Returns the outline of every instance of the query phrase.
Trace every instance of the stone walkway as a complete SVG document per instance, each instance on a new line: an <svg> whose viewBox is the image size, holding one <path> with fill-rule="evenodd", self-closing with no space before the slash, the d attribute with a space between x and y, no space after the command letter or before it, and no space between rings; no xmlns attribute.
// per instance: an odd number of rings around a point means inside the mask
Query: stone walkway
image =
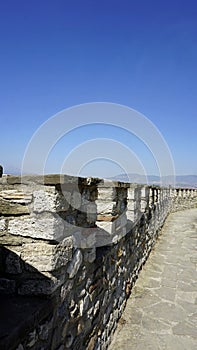
<svg viewBox="0 0 197 350"><path fill-rule="evenodd" d="M196 248L197 228L197 208L174 213L169 216L165 224L160 237L141 272L130 297L122 317L119 322L118 327L113 337L109 350L190 350L197 349L197 252Z"/></svg>

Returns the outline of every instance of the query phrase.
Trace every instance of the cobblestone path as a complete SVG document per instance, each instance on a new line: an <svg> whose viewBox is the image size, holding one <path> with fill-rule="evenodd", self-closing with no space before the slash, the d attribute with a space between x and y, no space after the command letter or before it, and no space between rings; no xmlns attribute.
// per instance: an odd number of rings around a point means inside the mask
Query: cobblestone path
<svg viewBox="0 0 197 350"><path fill-rule="evenodd" d="M114 334L112 340L109 350L190 350L197 349L197 252L196 248L197 230L197 209L192 209L171 214L166 221L161 234L155 246L142 270L129 299L122 317Z"/></svg>

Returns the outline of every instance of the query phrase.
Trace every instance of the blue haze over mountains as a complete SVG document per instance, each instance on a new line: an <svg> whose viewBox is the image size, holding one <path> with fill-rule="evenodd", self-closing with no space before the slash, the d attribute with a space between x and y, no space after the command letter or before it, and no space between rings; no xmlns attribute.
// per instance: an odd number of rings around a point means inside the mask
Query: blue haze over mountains
<svg viewBox="0 0 197 350"><path fill-rule="evenodd" d="M172 185L174 181L172 176L166 176L161 179L159 176L155 175L146 175L148 176L138 174L136 173L129 173L127 174L120 174L109 178L112 180L135 183L144 184L156 185L165 184ZM178 187L193 188L197 188L197 175L178 175L176 176L175 177L175 186ZM21 173L20 169L12 167L6 169L6 173L9 174L14 175L18 175Z"/></svg>
<svg viewBox="0 0 197 350"><path fill-rule="evenodd" d="M173 183L172 180L172 176L165 176L161 179L159 176L153 175L146 175L148 176L132 173L128 173L130 174L121 174L113 177L110 179L125 182L137 183L144 184L146 183L151 185L155 185L166 184L170 185ZM183 187L188 188L192 187L193 188L197 188L197 175L179 175L175 176L175 186L178 187Z"/></svg>

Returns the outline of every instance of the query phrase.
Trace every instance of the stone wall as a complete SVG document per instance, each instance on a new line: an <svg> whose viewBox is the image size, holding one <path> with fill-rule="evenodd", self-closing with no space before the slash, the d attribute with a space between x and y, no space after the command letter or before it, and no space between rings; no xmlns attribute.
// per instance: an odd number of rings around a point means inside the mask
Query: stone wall
<svg viewBox="0 0 197 350"><path fill-rule="evenodd" d="M19 350L43 350L84 349L91 350L106 349L124 308L132 287L156 240L165 219L170 211L196 206L197 200L197 191L154 187L115 182L91 178L80 178L58 175L25 177L3 176L0 180L0 241L1 245L0 258L0 277L1 310L0 319L2 323L0 335L0 349Z"/></svg>

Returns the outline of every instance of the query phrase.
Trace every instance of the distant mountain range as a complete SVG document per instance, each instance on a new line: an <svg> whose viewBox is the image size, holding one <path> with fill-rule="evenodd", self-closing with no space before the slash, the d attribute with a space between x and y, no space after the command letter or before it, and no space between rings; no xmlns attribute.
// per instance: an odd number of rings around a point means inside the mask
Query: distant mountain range
<svg viewBox="0 0 197 350"><path fill-rule="evenodd" d="M139 184L160 185L175 185L176 187L191 188L197 188L197 175L178 175L173 178L173 176L165 176L161 178L159 176L153 175L146 175L148 176L138 174L136 173L131 173L127 174L120 174L109 178L112 180L124 182L139 183ZM6 172L7 174L18 175L20 174L20 169L12 167L9 167L9 170L7 167Z"/></svg>
<svg viewBox="0 0 197 350"><path fill-rule="evenodd" d="M161 178L161 177L154 175L146 175L148 176L132 173L128 173L130 174L122 174L109 178L112 180L135 183L143 184L156 185L175 185L176 187L191 188L197 188L197 175L181 175L175 176L175 178L172 177L174 176L165 176Z"/></svg>

